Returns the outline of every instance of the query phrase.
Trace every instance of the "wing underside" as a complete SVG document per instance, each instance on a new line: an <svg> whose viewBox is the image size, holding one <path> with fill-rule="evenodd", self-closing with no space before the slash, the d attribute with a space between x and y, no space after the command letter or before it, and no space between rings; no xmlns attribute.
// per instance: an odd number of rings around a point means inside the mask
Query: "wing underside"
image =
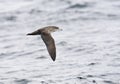
<svg viewBox="0 0 120 84"><path fill-rule="evenodd" d="M50 34L48 33L43 33L45 34L41 34L41 36L46 46L50 56L51 56L52 60L55 61L56 57L56 49L54 40Z"/></svg>

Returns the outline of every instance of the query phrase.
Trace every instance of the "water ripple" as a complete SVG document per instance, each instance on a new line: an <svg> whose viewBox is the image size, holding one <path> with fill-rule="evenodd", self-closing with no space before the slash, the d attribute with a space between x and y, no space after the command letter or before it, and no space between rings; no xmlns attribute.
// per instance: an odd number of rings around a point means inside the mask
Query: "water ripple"
<svg viewBox="0 0 120 84"><path fill-rule="evenodd" d="M30 81L31 80L25 79L16 79L15 82L17 84L28 84Z"/></svg>
<svg viewBox="0 0 120 84"><path fill-rule="evenodd" d="M90 6L89 3L79 4L78 3L73 5L72 5L67 8L67 9L78 8L86 8Z"/></svg>

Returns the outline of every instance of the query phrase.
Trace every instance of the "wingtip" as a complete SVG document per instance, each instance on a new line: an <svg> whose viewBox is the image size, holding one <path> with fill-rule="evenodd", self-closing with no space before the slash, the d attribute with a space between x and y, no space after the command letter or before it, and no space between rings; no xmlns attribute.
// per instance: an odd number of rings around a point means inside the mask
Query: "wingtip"
<svg viewBox="0 0 120 84"><path fill-rule="evenodd" d="M55 58L52 58L53 61L55 61Z"/></svg>
<svg viewBox="0 0 120 84"><path fill-rule="evenodd" d="M55 61L55 58L52 58L53 61Z"/></svg>

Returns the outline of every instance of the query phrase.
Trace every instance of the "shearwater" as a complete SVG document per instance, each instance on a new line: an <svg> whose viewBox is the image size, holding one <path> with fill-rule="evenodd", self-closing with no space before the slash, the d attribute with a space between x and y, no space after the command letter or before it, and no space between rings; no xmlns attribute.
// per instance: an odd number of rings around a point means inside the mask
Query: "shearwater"
<svg viewBox="0 0 120 84"><path fill-rule="evenodd" d="M56 57L56 49L55 42L52 36L51 37L51 33L56 31L59 30L63 30L58 28L60 27L54 26L46 26L48 27L44 27L37 30L31 33L26 34L29 35L41 35L41 37L44 42L46 46L50 56L51 56L52 60L55 61Z"/></svg>

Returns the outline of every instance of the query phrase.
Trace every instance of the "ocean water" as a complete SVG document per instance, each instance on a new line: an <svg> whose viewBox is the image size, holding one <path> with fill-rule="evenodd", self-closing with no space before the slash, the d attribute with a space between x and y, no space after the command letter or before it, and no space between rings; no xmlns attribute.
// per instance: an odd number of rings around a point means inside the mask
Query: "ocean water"
<svg viewBox="0 0 120 84"><path fill-rule="evenodd" d="M0 84L120 84L120 0L19 0L21 1L15 0L0 0ZM26 34L33 31L37 29L49 25L54 25L60 27L63 31L52 33L56 44L57 52L57 58L55 62L52 61L42 40L40 36L26 36Z"/></svg>

